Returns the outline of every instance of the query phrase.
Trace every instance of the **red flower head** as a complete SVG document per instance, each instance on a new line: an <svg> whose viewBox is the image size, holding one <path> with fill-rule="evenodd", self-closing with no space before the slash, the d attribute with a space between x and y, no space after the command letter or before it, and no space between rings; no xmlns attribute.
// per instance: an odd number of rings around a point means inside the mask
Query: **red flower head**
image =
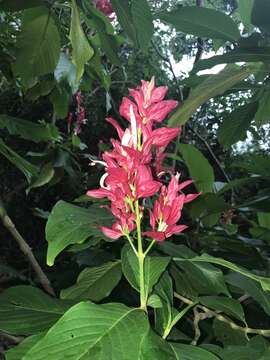
<svg viewBox="0 0 270 360"><path fill-rule="evenodd" d="M110 0L95 0L96 8L109 18L111 20L115 19L114 18L114 11L111 3Z"/></svg>
<svg viewBox="0 0 270 360"><path fill-rule="evenodd" d="M160 190L159 199L155 201L153 210L149 211L152 230L144 233L147 236L160 241L184 230L187 225L176 225L181 216L181 211L184 204L196 198L198 194L185 195L180 191L192 182L190 181L178 184L179 176L173 176L167 188L157 179L164 171L162 164L165 155L164 151L170 142L180 134L180 129L161 127L154 129L155 123L160 123L177 104L175 100L163 100L167 92L167 87L155 87L154 78L149 82L143 80L140 87L129 90L129 95L134 101L128 97L124 98L120 107L120 113L130 124L124 131L115 120L111 118L106 119L116 130L119 140L112 139L112 150L103 154L103 161L98 161L105 166L105 172L100 181L100 189L87 191L87 195L98 198L108 198L111 202L110 210L116 219L111 228L104 227L100 228L107 237L115 239L125 235L129 240L129 233L135 229L140 217L144 215L144 207L139 205L139 201L152 197Z"/></svg>

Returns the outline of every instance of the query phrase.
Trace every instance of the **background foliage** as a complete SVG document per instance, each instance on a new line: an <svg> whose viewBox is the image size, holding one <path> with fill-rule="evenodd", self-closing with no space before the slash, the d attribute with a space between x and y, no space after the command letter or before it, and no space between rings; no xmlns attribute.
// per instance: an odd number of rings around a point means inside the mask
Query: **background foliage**
<svg viewBox="0 0 270 360"><path fill-rule="evenodd" d="M269 0L135 0L111 0L116 16L112 22L89 1L1 0L0 5L0 163L0 215L3 221L0 234L0 352L9 360L47 359L49 346L51 359L74 358L113 359L198 359L263 360L269 358L270 312L269 244L270 240L270 170L269 141L270 99L269 73L270 51ZM134 266L130 255L122 240L110 243L93 224L110 224L112 218L96 203L82 194L98 184L103 167L90 167L91 160L99 158L114 133L104 120L109 114L123 122L117 110L122 97L142 79L150 79L154 74L157 83L169 86L169 97L179 100L180 105L168 120L168 126L182 126L181 137L168 149L169 164L185 178L192 177L196 188L204 194L190 205L183 218L190 225L186 232L155 248L149 272L149 322L138 308L138 297ZM44 285L21 252L29 253L29 249L19 248L5 219L6 212L31 248L56 293L56 297L49 296L44 290ZM160 256L159 272L154 271L155 256Z"/></svg>

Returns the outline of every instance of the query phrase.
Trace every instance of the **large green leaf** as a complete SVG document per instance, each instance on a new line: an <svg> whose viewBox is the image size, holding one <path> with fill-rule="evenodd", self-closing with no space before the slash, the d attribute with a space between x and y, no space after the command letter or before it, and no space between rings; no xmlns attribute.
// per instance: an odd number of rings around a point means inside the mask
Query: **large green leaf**
<svg viewBox="0 0 270 360"><path fill-rule="evenodd" d="M250 278L248 278L238 273L229 273L226 277L226 282L238 288L242 289L245 294L247 294L253 298L264 310L266 314L270 316L270 294L263 291L259 283L256 281Z"/></svg>
<svg viewBox="0 0 270 360"><path fill-rule="evenodd" d="M214 257L207 254L203 254L200 256L196 256L198 257L188 259L188 262L189 261L193 263L203 262L215 264L232 270L243 275L260 283L261 286L264 291L270 291L270 278L265 277L256 275L252 273L244 268L237 265L221 258ZM176 258L174 259L177 263L178 261L182 262L184 260L182 259Z"/></svg>
<svg viewBox="0 0 270 360"><path fill-rule="evenodd" d="M114 262L109 262L97 267L87 268L82 271L79 276L76 284L66 289L61 291L61 298L64 299L89 300L95 301L99 301L108 296L116 285L117 285L121 278L122 273L121 268L121 262L116 261Z"/></svg>
<svg viewBox="0 0 270 360"><path fill-rule="evenodd" d="M72 12L71 19L70 34L70 38L72 46L72 62L76 65L77 73L77 80L80 80L84 72L84 65L94 56L94 51L86 37L83 30L81 26L79 11L78 6L77 8L76 0L72 0Z"/></svg>
<svg viewBox="0 0 270 360"><path fill-rule="evenodd" d="M219 128L218 133L218 138L219 142L223 145L223 147L227 149L238 141L245 139L247 135L247 131L256 113L258 106L256 102L253 102L239 107L226 116L225 116L223 121Z"/></svg>
<svg viewBox="0 0 270 360"><path fill-rule="evenodd" d="M29 286L16 286L8 289L0 295L0 330L13 334L20 335L31 335L49 329L70 307L72 303L55 299L46 294L42 291L40 289Z"/></svg>
<svg viewBox="0 0 270 360"><path fill-rule="evenodd" d="M192 145L188 144L180 144L179 147L181 153L188 168L190 176L194 181L195 186L199 191L206 192L212 192L213 190L214 176L214 172L212 167L202 153Z"/></svg>
<svg viewBox="0 0 270 360"><path fill-rule="evenodd" d="M12 135L19 135L21 138L35 142L48 141L56 141L59 137L59 132L56 126L52 124L40 123L34 123L34 122L17 118L6 115L0 115L0 129L6 129Z"/></svg>
<svg viewBox="0 0 270 360"><path fill-rule="evenodd" d="M252 24L269 32L270 32L269 16L268 15L270 11L270 2L267 0L254 0L254 4L251 16L251 20Z"/></svg>
<svg viewBox="0 0 270 360"><path fill-rule="evenodd" d="M162 274L165 270L170 260L170 257L152 257L148 256L145 258L144 267L145 290L146 298L151 292L153 287L157 282ZM131 248L128 245L123 248L121 257L122 261L122 269L125 276L129 282L132 287L139 291L140 286L139 275L139 264L138 259Z"/></svg>
<svg viewBox="0 0 270 360"><path fill-rule="evenodd" d="M94 206L87 209L76 206L60 200L53 208L48 220L46 227L46 237L48 244L47 261L48 265L53 265L56 257L63 249L72 244L82 244L88 237L95 235L100 235L97 231L98 222L102 221L102 225L109 224L111 220L111 216L107 210ZM101 238L102 238L101 233L99 239L93 239L93 244Z"/></svg>
<svg viewBox="0 0 270 360"><path fill-rule="evenodd" d="M0 153L4 156L22 172L25 176L28 182L30 183L32 179L37 178L39 170L38 167L32 164L23 158L6 145L0 137Z"/></svg>
<svg viewBox="0 0 270 360"><path fill-rule="evenodd" d="M225 283L222 271L216 267L210 264L202 264L195 262L189 261L196 256L195 252L183 245L177 245L170 243L165 243L161 245L161 249L167 254L173 256L177 266L183 271L183 276L187 283L195 289L199 294L212 295L224 294L230 296L230 295Z"/></svg>
<svg viewBox="0 0 270 360"><path fill-rule="evenodd" d="M136 0L131 2L131 12L134 24L136 31L137 39L140 49L146 51L148 47L154 32L153 17L147 0Z"/></svg>
<svg viewBox="0 0 270 360"><path fill-rule="evenodd" d="M181 125L188 121L194 112L203 104L210 99L218 95L222 94L231 87L235 84L244 79L252 72L252 67L240 67L232 65L228 65L220 73L208 76L202 83L193 89L190 95L186 101L181 105L169 119L169 126L172 127L177 125Z"/></svg>
<svg viewBox="0 0 270 360"><path fill-rule="evenodd" d="M73 64L65 53L61 53L57 66L54 72L54 75L57 82L60 83L63 81L65 81L68 83L74 93L77 90L78 86L78 82L76 78L76 68L74 64Z"/></svg>
<svg viewBox="0 0 270 360"><path fill-rule="evenodd" d="M157 16L161 21L171 24L179 31L189 34L191 34L202 37L206 37L214 39L221 39L230 41L234 41L241 37L236 23L227 15L221 12L211 9L194 6L183 6L170 12L166 12L158 13Z"/></svg>
<svg viewBox="0 0 270 360"><path fill-rule="evenodd" d="M266 213L260 212L257 214L259 224L260 226L270 230L270 213Z"/></svg>
<svg viewBox="0 0 270 360"><path fill-rule="evenodd" d="M232 316L242 321L245 321L245 317L243 309L241 304L236 300L231 298L220 296L206 296L202 297L199 297L198 300L199 302L209 308L211 308L215 310L221 311L228 315Z"/></svg>
<svg viewBox="0 0 270 360"><path fill-rule="evenodd" d="M270 91L269 89L265 89L265 90L261 96L259 98L259 106L255 116L255 119L257 126L260 126L270 122Z"/></svg>
<svg viewBox="0 0 270 360"><path fill-rule="evenodd" d="M241 19L245 26L246 25L251 24L251 17L254 4L254 0L238 0L238 11L240 15Z"/></svg>
<svg viewBox="0 0 270 360"><path fill-rule="evenodd" d="M135 45L137 45L137 41L136 30L133 21L131 11L128 0L111 0L111 2L113 6L114 11L116 12L117 18L120 24L125 32Z"/></svg>
<svg viewBox="0 0 270 360"><path fill-rule="evenodd" d="M260 48L248 48L236 49L225 54L211 57L208 59L204 59L197 62L193 68L192 72L197 72L201 70L208 69L218 64L225 64L239 62L263 62L270 63L270 47L262 47Z"/></svg>
<svg viewBox="0 0 270 360"><path fill-rule="evenodd" d="M180 360L218 360L218 357L206 350L197 346L175 343L170 343L170 345L175 355L175 359Z"/></svg>
<svg viewBox="0 0 270 360"><path fill-rule="evenodd" d="M25 339L18 345L10 349L5 353L6 359L7 360L21 360L24 355L44 336L44 333L40 333L35 335L30 336Z"/></svg>
<svg viewBox="0 0 270 360"><path fill-rule="evenodd" d="M52 14L47 7L42 6L40 7L32 8L24 11L23 15L21 32L17 40L16 60L14 66L15 74L21 77L24 82L35 77L53 72L57 64L60 54L60 36Z"/></svg>
<svg viewBox="0 0 270 360"><path fill-rule="evenodd" d="M146 315L141 310L127 307L121 304L112 304L98 305L88 302L82 302L71 308L48 332L21 360L45 360L49 359L58 360L67 359L71 360L86 359L90 359L131 360L140 359L141 347L142 341L148 332L149 326Z"/></svg>

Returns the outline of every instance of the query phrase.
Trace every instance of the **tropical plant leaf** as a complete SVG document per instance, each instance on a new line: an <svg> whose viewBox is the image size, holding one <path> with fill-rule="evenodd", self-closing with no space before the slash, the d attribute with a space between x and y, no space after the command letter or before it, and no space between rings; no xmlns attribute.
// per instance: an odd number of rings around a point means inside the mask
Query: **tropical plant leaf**
<svg viewBox="0 0 270 360"><path fill-rule="evenodd" d="M219 128L218 133L218 139L221 144L227 149L238 141L243 140L246 138L247 131L256 113L258 105L255 101L251 103L247 104L239 107L226 116L223 121Z"/></svg>
<svg viewBox="0 0 270 360"><path fill-rule="evenodd" d="M73 302L69 302L52 298L39 289L29 286L20 285L20 286L11 287L0 294L0 329L5 332L16 335L30 335L47 330L69 309Z"/></svg>
<svg viewBox="0 0 270 360"><path fill-rule="evenodd" d="M5 353L6 359L7 360L21 360L26 353L44 336L44 333L38 333L40 334L33 335L28 337L24 340L18 345L10 349Z"/></svg>
<svg viewBox="0 0 270 360"><path fill-rule="evenodd" d="M23 11L22 26L21 32L17 40L16 60L14 66L15 74L21 77L24 83L27 83L32 78L50 73L54 71L58 62L60 54L60 36L53 17L48 8L44 6L33 8Z"/></svg>
<svg viewBox="0 0 270 360"><path fill-rule="evenodd" d="M235 318L244 322L245 321L245 317L243 309L241 304L236 300L231 298L220 296L205 296L203 297L199 297L198 300L200 303L209 308L211 308L215 310L221 311L228 315L235 317Z"/></svg>
<svg viewBox="0 0 270 360"><path fill-rule="evenodd" d="M202 153L196 148L192 145L188 144L180 144L179 147L181 153L188 168L190 176L194 181L195 186L199 191L206 192L213 192L214 176L214 172L212 167L208 161Z"/></svg>
<svg viewBox="0 0 270 360"><path fill-rule="evenodd" d="M61 298L64 299L89 300L95 301L99 301L108 296L121 279L122 272L121 269L121 261L116 261L114 262L109 262L97 267L87 268L82 271L79 276L76 284L66 289L61 291Z"/></svg>
<svg viewBox="0 0 270 360"><path fill-rule="evenodd" d="M22 360L44 360L49 358L55 360L66 359L75 360L80 358L105 359L109 357L112 360L130 360L139 359L139 355L141 351L141 343L149 329L149 325L146 316L143 311L135 308L129 308L121 304L110 304L98 305L88 302L82 302L71 308L47 333L40 341L29 350Z"/></svg>
<svg viewBox="0 0 270 360"><path fill-rule="evenodd" d="M102 238L102 233L97 232L98 222L102 218L102 224L109 224L112 218L107 210L94 206L87 209L76 206L60 200L53 208L48 220L45 231L48 244L47 261L48 265L52 266L57 255L68 246L72 244L81 244L91 236L98 235L101 237L92 239L92 244L94 244Z"/></svg>
<svg viewBox="0 0 270 360"><path fill-rule="evenodd" d="M79 11L78 6L77 8L76 0L72 0L72 10L71 19L70 34L70 38L72 46L72 62L76 65L77 75L76 77L78 82L80 80L84 72L84 65L94 56L94 51L86 37L81 26Z"/></svg>
<svg viewBox="0 0 270 360"><path fill-rule="evenodd" d="M133 22L131 11L129 4L129 2L125 0L111 0L111 2L115 11L119 22L125 32L135 45L139 45L137 43L137 39L135 26Z"/></svg>
<svg viewBox="0 0 270 360"><path fill-rule="evenodd" d="M188 98L174 113L169 120L169 126L172 127L178 125L182 125L187 122L194 112L203 104L210 99L218 95L222 94L229 89L235 84L246 78L252 71L252 68L248 67L240 67L233 65L229 65L218 74L210 75L196 87L193 90Z"/></svg>
<svg viewBox="0 0 270 360"><path fill-rule="evenodd" d="M221 39L230 41L234 41L240 38L240 34L236 23L227 15L221 12L211 9L194 6L183 6L170 12L162 12L157 14L157 18L166 23L173 25L177 30L188 34L215 39Z"/></svg>
<svg viewBox="0 0 270 360"><path fill-rule="evenodd" d="M154 32L153 17L147 0L135 0L137 1L132 1L131 6L131 13L134 25L136 30L136 34L139 47L144 51L147 51L150 42Z"/></svg>

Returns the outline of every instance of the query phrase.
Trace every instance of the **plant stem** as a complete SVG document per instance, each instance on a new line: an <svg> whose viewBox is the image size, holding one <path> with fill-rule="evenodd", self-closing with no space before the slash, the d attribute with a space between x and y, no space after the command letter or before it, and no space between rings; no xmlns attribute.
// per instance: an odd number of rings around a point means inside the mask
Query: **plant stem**
<svg viewBox="0 0 270 360"><path fill-rule="evenodd" d="M126 237L128 240L130 244L130 245L134 252L137 257L138 257L138 253L133 243L133 242L128 233L127 232Z"/></svg>
<svg viewBox="0 0 270 360"><path fill-rule="evenodd" d="M141 220L139 207L139 203L138 199L135 203L136 224L137 226L137 235L138 247L137 252L138 256L139 268L139 273L140 293L140 307L146 312L147 294L145 294L144 273L144 263L145 255L143 251L142 239L141 232Z"/></svg>
<svg viewBox="0 0 270 360"><path fill-rule="evenodd" d="M153 239L148 247L144 253L144 256L146 256L149 252L155 243L157 241Z"/></svg>

